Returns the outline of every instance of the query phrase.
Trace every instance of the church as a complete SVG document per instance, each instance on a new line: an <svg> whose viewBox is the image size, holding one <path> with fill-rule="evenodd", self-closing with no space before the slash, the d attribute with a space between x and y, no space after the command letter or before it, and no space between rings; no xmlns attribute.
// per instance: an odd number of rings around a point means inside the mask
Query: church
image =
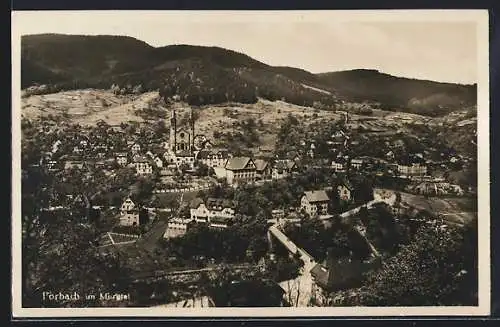
<svg viewBox="0 0 500 327"><path fill-rule="evenodd" d="M185 154L193 154L194 150L195 123L193 118L192 109L190 113L189 126L187 127L178 127L177 114L174 108L171 113L170 125L169 148L170 151L176 154L180 153Z"/></svg>
<svg viewBox="0 0 500 327"><path fill-rule="evenodd" d="M190 112L187 126L180 126L178 119L176 110L172 109L171 113L170 126L169 143L168 141L167 151L164 155L167 165L179 167L186 164L191 170L194 169L196 152L197 153L199 149L196 143L197 136L195 134L195 121L192 110Z"/></svg>

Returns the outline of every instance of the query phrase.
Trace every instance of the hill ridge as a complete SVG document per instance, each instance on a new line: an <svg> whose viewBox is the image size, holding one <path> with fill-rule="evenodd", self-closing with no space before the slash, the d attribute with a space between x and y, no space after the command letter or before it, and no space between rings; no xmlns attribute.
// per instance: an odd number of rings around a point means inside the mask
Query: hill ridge
<svg viewBox="0 0 500 327"><path fill-rule="evenodd" d="M369 102L381 105L383 109L421 113L428 115L441 115L476 104L476 85L464 85L415 79L390 75L375 69L356 69L315 74L300 68L281 66L271 66L240 52L217 46L178 44L156 47L130 36L102 35L79 35L46 33L23 36L21 40L22 72L22 86L25 90L32 85L49 84L48 91L54 91L89 87L105 89L118 86L120 92L160 90L165 97L180 96L193 104L207 104L228 101L255 102L258 96L270 100L281 100L303 106L313 106L325 109L338 109L342 102Z"/></svg>

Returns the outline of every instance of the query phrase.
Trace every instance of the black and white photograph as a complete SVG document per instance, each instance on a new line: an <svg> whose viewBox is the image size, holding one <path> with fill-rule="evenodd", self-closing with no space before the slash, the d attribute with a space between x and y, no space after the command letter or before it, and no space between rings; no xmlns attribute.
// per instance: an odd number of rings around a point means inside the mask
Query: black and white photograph
<svg viewBox="0 0 500 327"><path fill-rule="evenodd" d="M13 317L150 316L231 316L488 315L490 306L488 11L481 10L428 10L398 11L367 10L359 11L29 11L13 12L12 205Z"/></svg>

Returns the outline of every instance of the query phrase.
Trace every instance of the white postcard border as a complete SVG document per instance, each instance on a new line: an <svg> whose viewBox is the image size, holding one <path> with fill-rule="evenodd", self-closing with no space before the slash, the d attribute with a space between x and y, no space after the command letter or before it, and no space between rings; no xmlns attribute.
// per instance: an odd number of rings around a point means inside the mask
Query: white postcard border
<svg viewBox="0 0 500 327"><path fill-rule="evenodd" d="M478 259L479 267L479 305L471 307L332 307L264 308L207 308L203 309L185 308L65 308L58 309L48 308L22 308L21 295L21 193L20 189L21 171L21 152L20 101L21 97L20 78L20 37L23 33L20 17L25 16L34 19L23 20L36 24L36 14L63 15L80 15L87 12L78 12L51 11L33 12L25 11L12 13L12 173L12 215L11 219L12 239L12 316L17 318L120 317L273 317L284 317L373 316L482 316L490 314L491 289L490 272L490 212L489 159L489 49L488 10L369 10L351 11L342 10L338 11L264 11L245 12L221 11L187 12L177 11L167 12L145 11L92 11L90 15L170 15L171 19L185 19L217 21L223 18L230 21L295 20L308 20L335 19L343 21L355 20L360 21L477 21L478 109L477 121L478 153L478 221L479 243Z"/></svg>

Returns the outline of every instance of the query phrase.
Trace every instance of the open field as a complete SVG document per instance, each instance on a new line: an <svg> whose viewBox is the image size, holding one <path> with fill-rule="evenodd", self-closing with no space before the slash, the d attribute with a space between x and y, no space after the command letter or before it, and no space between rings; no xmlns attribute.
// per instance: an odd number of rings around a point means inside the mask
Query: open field
<svg viewBox="0 0 500 327"><path fill-rule="evenodd" d="M435 197L425 198L424 196L414 195L406 193L401 193L402 201L407 203L419 209L425 210L436 213L452 223L461 224L461 225L466 224L475 219L477 219L477 201L472 198L439 198Z"/></svg>
<svg viewBox="0 0 500 327"><path fill-rule="evenodd" d="M85 125L94 125L101 119L111 125L132 120L140 122L144 120L134 111L150 107L154 109L168 110L168 106L164 106L157 91L148 92L138 95L116 95L109 90L83 89L84 90L67 91L42 95L34 95L22 98L22 115L27 118L37 118L41 116L63 116L75 122ZM208 134L215 130L222 132L231 128L234 122L252 118L257 121L261 120L265 129L272 131L272 127L291 113L300 119L305 119L309 122L324 119L340 119L344 116L339 112L315 109L296 105L280 101L271 101L263 99L254 104L228 104L198 107L201 114L196 126L198 133ZM401 113L395 114L375 109L373 117L350 114L350 119L354 121L363 120L372 120L364 124L380 127L398 125L399 120L405 120L409 117L419 121L423 116ZM191 107L186 104L174 104L180 118Z"/></svg>
<svg viewBox="0 0 500 327"><path fill-rule="evenodd" d="M84 90L69 91L42 95L34 95L23 98L21 103L23 116L27 118L37 118L50 115L57 117L61 116L83 125L95 125L100 119L112 125L132 120L142 123L143 119L135 114L135 110L146 108L150 101L158 97L158 92L150 92L139 95L129 95L125 96L115 95L110 91L102 90L86 89Z"/></svg>
<svg viewBox="0 0 500 327"><path fill-rule="evenodd" d="M192 107L185 103L165 104L157 91L148 92L138 95L116 95L109 90L84 89L50 94L29 96L22 99L22 115L27 118L56 117L86 126L93 126L102 121L114 126L132 121L140 123L153 122L159 119L156 113L161 114L165 117L164 121L166 128L170 126L168 111L175 107L178 117L179 127L185 127ZM260 98L256 104L229 103L192 108L200 113L195 126L195 134L202 134L217 144L219 139L214 134L224 135L230 138L232 134L242 131L241 123L249 119L253 119L256 125L255 131L259 138L259 145L269 150L273 150L277 140L277 134L283 121L289 115L295 116L298 120L307 125L323 120L331 121L344 119L344 111L321 110L292 104L281 101L271 101ZM415 114L400 112L392 112L374 109L372 114L368 116L356 114L350 111L348 125L351 129L367 135L388 136L400 133L413 135L413 127L420 125L436 125L443 122L454 122L458 120L462 121L468 113L466 111L448 115L444 118L432 118ZM151 109L153 113L141 114L141 109Z"/></svg>

